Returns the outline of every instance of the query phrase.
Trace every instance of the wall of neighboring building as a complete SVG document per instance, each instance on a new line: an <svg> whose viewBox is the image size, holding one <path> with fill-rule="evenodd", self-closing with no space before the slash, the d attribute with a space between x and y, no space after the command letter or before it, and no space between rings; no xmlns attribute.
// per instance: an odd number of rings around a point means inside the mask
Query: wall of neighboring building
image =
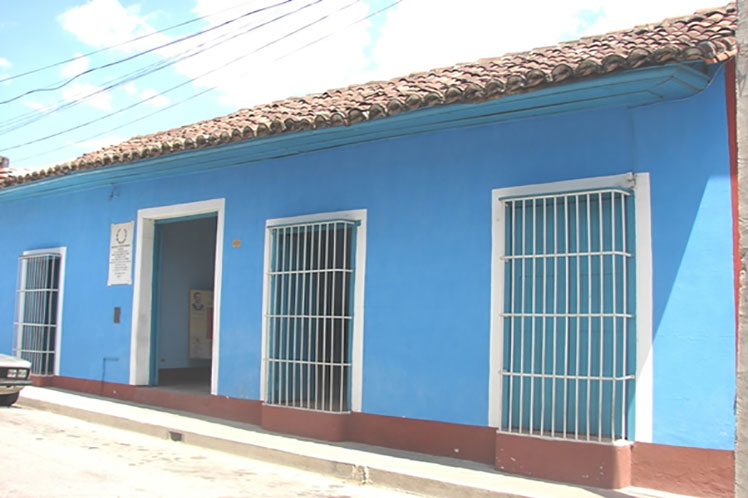
<svg viewBox="0 0 748 498"><path fill-rule="evenodd" d="M265 219L356 209L368 210L363 383L363 412L475 425L487 424L491 255L491 192L493 188L635 172L651 172L654 285L654 443L732 449L734 428L734 321L728 149L726 135L724 80L720 73L709 88L693 98L632 109L618 108L562 114L402 137L243 165L240 146L230 154L204 154L206 165L238 165L195 174L128 183L71 194L32 198L2 204L0 222L0 275L15 275L16 259L23 250L58 245L68 246L61 373L68 376L101 379L103 357L119 358L106 369L107 382L128 382L132 286L106 286L109 224L137 219L137 209L215 198L226 198L220 338L219 394L255 400L259 397ZM0 324L12 322L14 278L0 281ZM122 324L112 324L112 307L123 306ZM10 332L2 332L0 347L10 349Z"/></svg>
<svg viewBox="0 0 748 498"><path fill-rule="evenodd" d="M738 273L739 303L737 342L738 353L737 357L736 436L735 461L735 496L743 496L748 494L748 85L748 31L748 0L739 0L737 4L738 12L738 22L736 35L738 46L736 61L734 87L736 102L736 156L734 160L734 200L738 213L738 221L736 225L736 269Z"/></svg>

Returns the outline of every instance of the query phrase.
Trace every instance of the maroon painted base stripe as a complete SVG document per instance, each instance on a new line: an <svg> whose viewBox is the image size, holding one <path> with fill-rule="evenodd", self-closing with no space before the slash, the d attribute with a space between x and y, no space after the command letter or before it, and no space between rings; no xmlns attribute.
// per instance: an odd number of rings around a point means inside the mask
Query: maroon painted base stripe
<svg viewBox="0 0 748 498"><path fill-rule="evenodd" d="M734 452L641 443L620 446L498 433L494 428L362 413L323 413L292 408L264 405L261 401L200 394L190 394L157 388L126 385L65 377L33 377L35 385L55 387L152 406L204 415L261 426L266 430L330 441L349 441L402 450L456 458L489 464L504 472L591 486L617 488L632 485L685 494L704 496L731 496L734 471Z"/></svg>

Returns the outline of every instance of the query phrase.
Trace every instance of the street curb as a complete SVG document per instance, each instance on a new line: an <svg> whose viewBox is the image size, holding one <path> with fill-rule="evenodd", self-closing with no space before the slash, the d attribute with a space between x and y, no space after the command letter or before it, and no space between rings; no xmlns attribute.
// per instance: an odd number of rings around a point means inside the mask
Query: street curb
<svg viewBox="0 0 748 498"><path fill-rule="evenodd" d="M445 497L490 498L528 498L534 495L511 493L422 476L399 472L389 469L357 464L349 461L341 461L244 442L236 441L162 425L153 424L115 415L102 413L62 404L36 399L21 397L17 403L21 407L40 410L75 418L88 422L112 427L159 438L177 441L196 446L272 463L291 467L361 484L369 484L411 493Z"/></svg>

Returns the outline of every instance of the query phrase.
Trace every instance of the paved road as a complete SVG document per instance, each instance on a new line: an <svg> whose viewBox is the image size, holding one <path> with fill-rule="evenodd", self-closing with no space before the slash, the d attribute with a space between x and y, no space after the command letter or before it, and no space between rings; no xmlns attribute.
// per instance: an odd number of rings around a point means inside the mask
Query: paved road
<svg viewBox="0 0 748 498"><path fill-rule="evenodd" d="M405 498L413 495L333 479L310 473L188 445L94 424L42 411L13 407L0 410L0 496L19 497L201 497L336 497L369 498L380 497Z"/></svg>

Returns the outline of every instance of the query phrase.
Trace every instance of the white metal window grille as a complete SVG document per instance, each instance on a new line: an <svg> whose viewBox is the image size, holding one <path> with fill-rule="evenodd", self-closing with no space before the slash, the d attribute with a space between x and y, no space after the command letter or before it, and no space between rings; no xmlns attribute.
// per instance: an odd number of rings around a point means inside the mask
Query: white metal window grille
<svg viewBox="0 0 748 498"><path fill-rule="evenodd" d="M23 255L19 261L19 283L17 292L16 333L16 341L14 353L18 356L31 362L31 373L37 375L50 375L54 373L56 343L58 330L58 311L60 280L60 255L53 253Z"/></svg>
<svg viewBox="0 0 748 498"><path fill-rule="evenodd" d="M338 412L350 410L351 375L353 261L356 221L344 220L333 220L269 227L271 240L268 278L269 290L268 308L266 313L268 340L266 360L267 384L266 403L323 411Z"/></svg>
<svg viewBox="0 0 748 498"><path fill-rule="evenodd" d="M633 405L636 364L635 351L633 262L633 195L628 190L603 189L583 192L527 196L501 199L505 220L503 346L501 431L583 440L610 441L627 438L632 433L633 419L629 413Z"/></svg>

